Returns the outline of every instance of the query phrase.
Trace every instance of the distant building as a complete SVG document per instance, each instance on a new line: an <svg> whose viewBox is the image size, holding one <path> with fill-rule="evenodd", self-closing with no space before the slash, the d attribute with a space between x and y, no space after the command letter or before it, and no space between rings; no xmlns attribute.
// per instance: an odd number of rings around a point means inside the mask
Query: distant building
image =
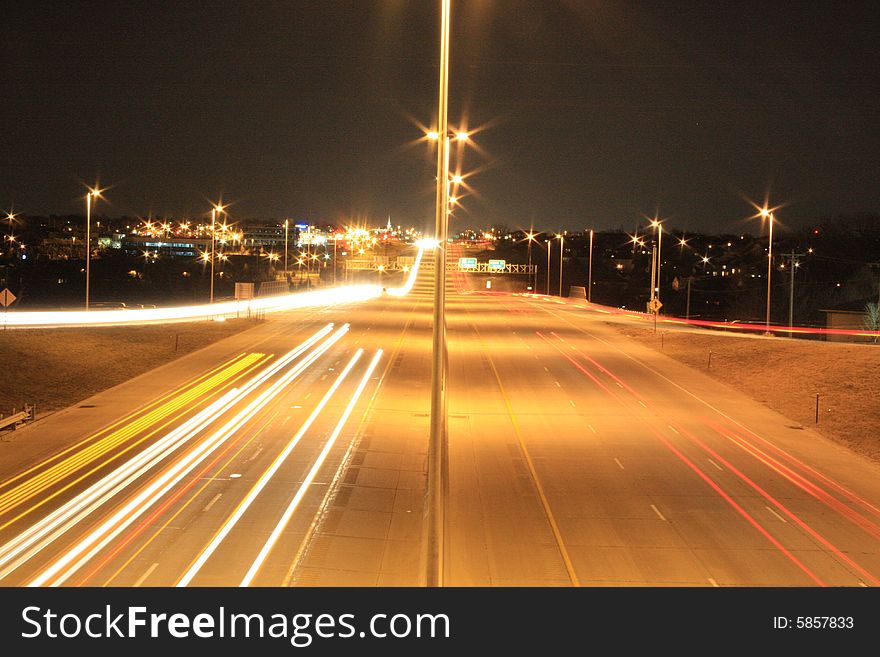
<svg viewBox="0 0 880 657"><path fill-rule="evenodd" d="M826 316L826 328L840 330L866 330L865 322L868 316L865 305L870 302L876 302L877 298L871 298L847 302L836 305L830 308L821 310ZM827 341L842 342L870 342L873 338L857 336L828 334L826 337Z"/></svg>
<svg viewBox="0 0 880 657"><path fill-rule="evenodd" d="M161 256L184 257L193 257L198 256L202 253L210 252L211 246L211 238L188 238L171 236L167 237L158 237L135 235L127 235L121 239L121 247L128 255L142 255L147 252Z"/></svg>
<svg viewBox="0 0 880 657"><path fill-rule="evenodd" d="M243 242L242 247L247 250L283 251L285 244L285 228L283 223L256 224L256 223L246 225L243 231ZM288 247L293 248L297 241L298 229L292 223L287 230Z"/></svg>

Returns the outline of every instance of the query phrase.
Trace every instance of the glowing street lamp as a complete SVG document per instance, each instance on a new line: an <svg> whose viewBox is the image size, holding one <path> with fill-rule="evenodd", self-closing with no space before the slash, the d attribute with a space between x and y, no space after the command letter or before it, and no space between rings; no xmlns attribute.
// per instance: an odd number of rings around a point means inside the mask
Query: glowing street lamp
<svg viewBox="0 0 880 657"><path fill-rule="evenodd" d="M284 255L284 270L286 276L288 269L288 254L289 232L289 220L285 218L284 225L285 234Z"/></svg>
<svg viewBox="0 0 880 657"><path fill-rule="evenodd" d="M211 231L210 272L211 276L210 281L210 303L214 304L214 272L215 264L216 224L217 216L224 210L224 206L218 202L212 207L211 214Z"/></svg>
<svg viewBox="0 0 880 657"><path fill-rule="evenodd" d="M551 253L551 243L553 238L551 237L546 240L545 244L547 251L547 266L546 275L545 292L549 297L550 291L550 275Z"/></svg>
<svg viewBox="0 0 880 657"><path fill-rule="evenodd" d="M769 334L771 301L771 286L772 264L773 226L775 218L772 210L768 209L765 205L759 212L760 217L769 221L768 254L767 283L766 316L765 321L766 332Z"/></svg>
<svg viewBox="0 0 880 657"><path fill-rule="evenodd" d="M560 260L559 283L559 293L560 299L563 295L563 274L564 266L563 268L564 260L564 235L558 233L556 237L560 240Z"/></svg>
<svg viewBox="0 0 880 657"><path fill-rule="evenodd" d="M587 302L590 303L591 301L592 275L593 248L594 234L594 230L590 229L589 245L588 268Z"/></svg>
<svg viewBox="0 0 880 657"><path fill-rule="evenodd" d="M529 276L529 287L533 292L535 286L532 282L532 255L531 253L532 243L535 242L536 233L531 231L526 234L526 238L528 242L527 247L528 256Z"/></svg>
<svg viewBox="0 0 880 657"><path fill-rule="evenodd" d="M90 260L91 252L90 223L91 211L93 200L100 198L102 190L96 188L88 188L88 192L86 196L86 237L85 241L86 259L86 266L85 305L87 311L89 308L90 280Z"/></svg>
<svg viewBox="0 0 880 657"><path fill-rule="evenodd" d="M438 100L438 129L431 135L438 143L434 238L439 242L435 258L434 304L433 312L430 426L427 456L426 534L424 562L426 569L425 584L430 587L442 586L444 577L445 507L444 493L448 476L447 451L446 359L445 290L446 269L445 264L448 230L449 162L448 107L449 44L451 0L441 0L439 89Z"/></svg>
<svg viewBox="0 0 880 657"><path fill-rule="evenodd" d="M657 245L656 250L652 250L652 264L651 287L651 293L650 297L652 302L655 300L660 301L660 279L661 267L662 245L662 222L655 218L651 221L651 225L655 230L657 237Z"/></svg>

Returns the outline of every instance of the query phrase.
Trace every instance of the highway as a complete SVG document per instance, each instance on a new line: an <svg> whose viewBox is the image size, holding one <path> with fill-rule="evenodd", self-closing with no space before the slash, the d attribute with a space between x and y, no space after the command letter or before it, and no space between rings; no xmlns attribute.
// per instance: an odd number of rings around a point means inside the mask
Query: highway
<svg viewBox="0 0 880 657"><path fill-rule="evenodd" d="M431 266L422 270L410 295L276 313L254 328L22 429L0 446L0 586L392 586L421 584L431 340ZM723 385L629 340L606 324L602 314L541 297L458 292L452 276L448 304L450 391L445 585L462 586L872 586L880 584L880 468Z"/></svg>

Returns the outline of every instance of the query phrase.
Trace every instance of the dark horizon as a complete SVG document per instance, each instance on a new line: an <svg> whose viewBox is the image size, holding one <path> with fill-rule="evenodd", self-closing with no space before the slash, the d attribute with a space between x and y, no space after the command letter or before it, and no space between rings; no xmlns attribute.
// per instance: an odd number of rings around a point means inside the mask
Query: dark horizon
<svg viewBox="0 0 880 657"><path fill-rule="evenodd" d="M478 130L463 166L474 189L450 229L506 223L511 229L629 229L656 212L676 228L708 232L761 232L747 199L787 205L777 215L781 230L842 213L875 212L880 205L874 174L880 166L880 141L873 114L880 72L873 43L873 13L867 4L796 5L676 3L486 1L454 2L450 110L451 123ZM83 186L98 181L111 187L95 215L200 215L218 198L233 202L232 214L328 222L362 220L380 226L385 220L430 229L433 219L433 161L430 146L417 140L436 112L437 8L434 4L383 2L255 3L244 13L236 2L214 3L209 10L169 3L144 5L31 3L7 12L2 46L4 154L0 175L0 207L32 215L81 213Z"/></svg>

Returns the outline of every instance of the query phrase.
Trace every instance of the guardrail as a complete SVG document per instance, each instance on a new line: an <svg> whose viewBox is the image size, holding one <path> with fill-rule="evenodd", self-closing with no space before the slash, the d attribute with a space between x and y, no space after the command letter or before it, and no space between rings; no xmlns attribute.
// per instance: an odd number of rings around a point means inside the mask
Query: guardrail
<svg viewBox="0 0 880 657"><path fill-rule="evenodd" d="M13 411L11 415L5 417L0 413L0 430L4 430L9 428L16 429L20 423L31 421L34 419L34 405L26 405L24 410L17 412L13 407Z"/></svg>

